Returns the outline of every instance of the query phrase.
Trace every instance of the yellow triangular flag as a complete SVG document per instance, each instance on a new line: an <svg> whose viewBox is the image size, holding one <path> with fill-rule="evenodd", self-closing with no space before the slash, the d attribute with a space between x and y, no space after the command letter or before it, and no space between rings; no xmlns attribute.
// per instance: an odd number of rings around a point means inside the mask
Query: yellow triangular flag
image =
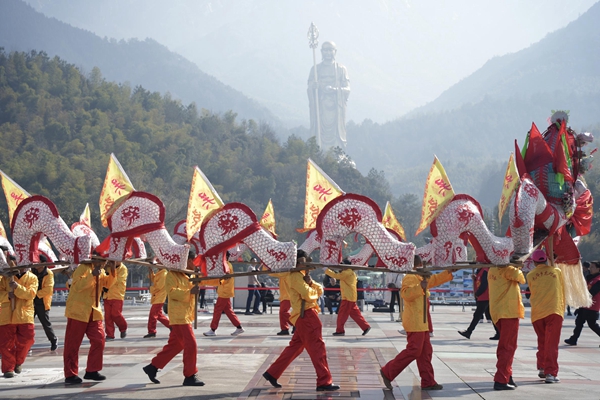
<svg viewBox="0 0 600 400"><path fill-rule="evenodd" d="M0 222L0 236L1 236L7 239L7 235L4 227L1 221Z"/></svg>
<svg viewBox="0 0 600 400"><path fill-rule="evenodd" d="M21 187L9 177L2 171L0 169L0 176L2 181L2 185L5 195L7 203L9 216L9 227L12 223L12 220L14 212L21 201L25 200L27 198L31 195Z"/></svg>
<svg viewBox="0 0 600 400"><path fill-rule="evenodd" d="M99 201L101 222L103 226L107 226L107 220L123 201L127 199L130 194L135 190L130 180L113 153L111 153L105 179Z"/></svg>
<svg viewBox="0 0 600 400"><path fill-rule="evenodd" d="M304 216L304 228L297 231L304 232L316 228L316 223L318 215L325 205L332 200L344 194L345 194L337 184L310 159L308 159L307 168L306 193Z"/></svg>
<svg viewBox="0 0 600 400"><path fill-rule="evenodd" d="M203 221L212 211L220 209L224 204L220 197L212 185L200 169L196 166L194 170L187 212L186 226L188 241L200 230Z"/></svg>
<svg viewBox="0 0 600 400"><path fill-rule="evenodd" d="M80 216L80 222L91 228L91 214L89 206L89 202L88 204L87 202L85 208L83 212Z"/></svg>
<svg viewBox="0 0 600 400"><path fill-rule="evenodd" d="M385 211L383 217L382 222L385 227L392 230L400 235L401 238L404 242L406 239L406 237L404 229L400 223L397 219L392 209L390 202L388 201L386 205Z"/></svg>
<svg viewBox="0 0 600 400"><path fill-rule="evenodd" d="M511 153L508 163L504 179L502 191L498 206L499 210L499 221L501 223L502 217L508 206L513 193L519 182L519 177L516 166L513 153Z"/></svg>
<svg viewBox="0 0 600 400"><path fill-rule="evenodd" d="M417 235L431 224L431 223L454 197L454 192L451 184L442 165L434 155L434 161L429 173L426 183L422 205L421 220L419 227L415 235Z"/></svg>
<svg viewBox="0 0 600 400"><path fill-rule="evenodd" d="M274 208L271 199L270 199L260 221L260 225L266 230L270 232L272 235L276 236L275 229L276 224L275 219Z"/></svg>

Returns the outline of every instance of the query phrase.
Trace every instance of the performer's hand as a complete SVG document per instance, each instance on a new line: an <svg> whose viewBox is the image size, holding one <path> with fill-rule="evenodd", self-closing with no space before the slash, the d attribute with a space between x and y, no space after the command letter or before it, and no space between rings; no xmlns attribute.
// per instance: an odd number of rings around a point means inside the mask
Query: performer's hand
<svg viewBox="0 0 600 400"><path fill-rule="evenodd" d="M311 286L313 282L311 276L308 274L304 276L304 281L310 286Z"/></svg>
<svg viewBox="0 0 600 400"><path fill-rule="evenodd" d="M12 290L16 289L18 286L17 282L13 281L10 281L9 285Z"/></svg>
<svg viewBox="0 0 600 400"><path fill-rule="evenodd" d="M8 292L8 298L12 300L13 299L17 297L15 295L14 292Z"/></svg>
<svg viewBox="0 0 600 400"><path fill-rule="evenodd" d="M196 294L200 292L200 287L198 286L194 286L190 291L191 294Z"/></svg>
<svg viewBox="0 0 600 400"><path fill-rule="evenodd" d="M422 280L420 286L421 284L421 287L424 291L427 290L428 282L427 280Z"/></svg>
<svg viewBox="0 0 600 400"><path fill-rule="evenodd" d="M100 274L100 268L102 268L98 265L96 265L92 271L92 275L95 276L99 276Z"/></svg>

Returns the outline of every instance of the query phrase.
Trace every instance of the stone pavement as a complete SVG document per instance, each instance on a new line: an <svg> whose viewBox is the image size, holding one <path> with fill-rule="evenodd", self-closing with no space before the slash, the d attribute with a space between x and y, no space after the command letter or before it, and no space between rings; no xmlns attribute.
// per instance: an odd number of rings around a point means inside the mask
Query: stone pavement
<svg viewBox="0 0 600 400"><path fill-rule="evenodd" d="M106 343L103 372L108 380L99 383L86 381L81 385L64 386L62 370L62 346L66 324L63 307L53 307L50 315L61 345L56 352L49 352L49 345L40 325L36 324L36 344L23 366L23 372L14 379L0 378L0 398L83 399L187 399L426 399L435 398L466 399L600 399L600 339L586 326L577 347L561 346L559 356L561 384L546 384L536 376L536 339L528 314L520 325L518 348L513 367L514 379L519 386L516 391L495 392L492 388L496 359L496 342L487 339L493 335L492 324L480 323L469 341L456 334L467 327L472 315L471 307L451 306L435 306L432 316L435 330L433 363L437 381L445 386L441 391L421 392L416 364L412 363L394 382L394 391L385 390L379 374L380 367L405 347L406 338L398 333L401 324L390 321L390 314L364 312L373 330L366 336L362 336L359 327L351 321L346 326L346 337L333 337L336 315L321 315L330 368L335 382L343 387L338 392L316 393L314 370L306 353L301 354L280 379L281 389L272 388L261 376L289 341L289 337L274 335L279 331L277 309L271 314L246 316L237 311L246 333L236 337L229 335L234 329L224 314L216 337L204 337L201 333L209 329L211 314L200 313L197 331L199 377L207 384L203 387L183 387L182 363L180 354L158 374L161 384L152 384L141 370L166 342L169 331L159 324L157 338L144 340L149 305L125 306L124 313L129 324L128 337ZM80 376L83 376L89 344L85 339L80 354ZM574 325L574 317L567 317L563 329L562 339L569 337Z"/></svg>

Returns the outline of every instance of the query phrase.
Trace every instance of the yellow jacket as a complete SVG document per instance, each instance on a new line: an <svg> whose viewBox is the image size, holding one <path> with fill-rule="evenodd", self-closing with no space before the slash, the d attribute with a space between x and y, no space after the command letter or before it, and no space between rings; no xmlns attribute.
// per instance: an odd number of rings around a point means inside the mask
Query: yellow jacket
<svg viewBox="0 0 600 400"><path fill-rule="evenodd" d="M108 300L124 300L125 296L128 271L127 267L121 263L116 269L116 278L110 287L108 287L108 292L106 293L104 298Z"/></svg>
<svg viewBox="0 0 600 400"><path fill-rule="evenodd" d="M194 320L195 303L194 298L190 291L194 285L189 279L189 277L186 273L171 270L167 274L165 283L166 291L169 297L168 304L168 312L170 325L182 325L191 324Z"/></svg>
<svg viewBox="0 0 600 400"><path fill-rule="evenodd" d="M494 267L489 269L488 274L489 296L489 309L493 322L496 323L499 319L524 318L524 308L522 301L519 284L525 283L525 278L520 270L512 266L505 267Z"/></svg>
<svg viewBox="0 0 600 400"><path fill-rule="evenodd" d="M558 268L543 264L535 267L532 271L527 274L527 281L530 289L531 319L532 323L553 314L557 314L564 319L565 303L564 284L562 271Z"/></svg>
<svg viewBox="0 0 600 400"><path fill-rule="evenodd" d="M36 296L38 285L38 279L34 274L28 271L19 278L15 275L14 280L18 285L14 292L16 298L14 311L12 311L11 304L7 294L11 290L9 285L12 278L4 278L0 283L0 298L2 302L0 316L0 326L11 324L34 324L34 309L33 300Z"/></svg>
<svg viewBox="0 0 600 400"><path fill-rule="evenodd" d="M166 301L167 292L165 287L166 283L166 277L168 273L168 269L160 269L156 274L152 273L152 286L150 287L151 299L151 304L162 304Z"/></svg>
<svg viewBox="0 0 600 400"><path fill-rule="evenodd" d="M290 318L290 322L295 325L298 318L300 317L303 299L305 301L304 308L305 311L315 307L317 313L321 311L318 305L318 300L323 293L323 287L319 284L313 281L310 287L304 280L304 274L301 272L291 272L288 279L289 279L290 288L289 292L292 311Z"/></svg>
<svg viewBox="0 0 600 400"><path fill-rule="evenodd" d="M65 310L65 317L88 323L92 314L92 321L98 321L103 319L103 315L99 300L102 294L103 287L110 287L116 278L112 273L107 275L105 271L101 270L100 275L98 275L98 285L96 282L96 277L92 274L93 268L92 264L80 264L76 269L71 277L72 281L70 288Z"/></svg>
<svg viewBox="0 0 600 400"><path fill-rule="evenodd" d="M357 278L356 274L353 270L347 269L337 273L329 269L325 269L325 274L336 279L340 281L341 296L342 300L353 302L357 302Z"/></svg>
<svg viewBox="0 0 600 400"><path fill-rule="evenodd" d="M226 279L214 279L203 281L203 284L209 286L217 286L217 292L218 298L233 298L235 293L235 278L228 278Z"/></svg>
<svg viewBox="0 0 600 400"><path fill-rule="evenodd" d="M402 316L402 323L406 332L421 332L428 331L429 329L427 320L423 318L424 312L426 311L424 297L425 295L428 299L430 295L429 290L424 291L421 287L422 277L414 274L408 274L402 279L401 296L404 301L404 308ZM429 278L427 288L435 287L452 280L453 276L449 270L433 275Z"/></svg>
<svg viewBox="0 0 600 400"><path fill-rule="evenodd" d="M37 297L43 300L45 310L50 310L51 306L54 286L54 275L52 271L47 268L47 275L44 276L42 280L42 287L37 292Z"/></svg>
<svg viewBox="0 0 600 400"><path fill-rule="evenodd" d="M283 272L279 273L269 274L271 276L275 277L279 279L279 301L290 300L289 289L290 284L289 283L289 278L290 272Z"/></svg>

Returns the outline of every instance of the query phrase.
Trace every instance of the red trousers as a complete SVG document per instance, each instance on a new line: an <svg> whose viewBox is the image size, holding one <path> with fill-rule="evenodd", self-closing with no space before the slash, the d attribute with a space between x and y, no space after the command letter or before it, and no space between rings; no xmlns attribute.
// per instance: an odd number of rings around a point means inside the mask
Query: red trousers
<svg viewBox="0 0 600 400"><path fill-rule="evenodd" d="M123 300L104 300L105 322L106 326L105 327L107 337L115 338L115 329L114 325L116 324L120 332L123 332L127 330L127 323L125 319L122 314L123 304Z"/></svg>
<svg viewBox="0 0 600 400"><path fill-rule="evenodd" d="M165 327L169 328L170 326L168 317L164 315L162 310L164 305L160 303L158 304L152 304L149 314L148 323L148 333L156 334L157 330L157 321L161 322Z"/></svg>
<svg viewBox="0 0 600 400"><path fill-rule="evenodd" d="M291 305L290 300L282 300L281 302L280 300L279 312L279 316L280 326L281 330L289 330L290 325L289 319L291 315L290 308L291 310Z"/></svg>
<svg viewBox="0 0 600 400"><path fill-rule="evenodd" d="M355 302L344 300L342 300L338 311L336 332L345 332L344 325L350 316L359 326L363 331L370 327L370 326L362 315L360 311Z"/></svg>
<svg viewBox="0 0 600 400"><path fill-rule="evenodd" d="M517 343L519 324L519 318L510 318L508 319L499 319L496 325L500 335L497 348L497 362L496 366L497 370L493 381L503 384L507 384L512 374L512 365L515 352L517 348Z"/></svg>
<svg viewBox="0 0 600 400"><path fill-rule="evenodd" d="M197 357L197 343L191 325L187 324L183 325L171 325L171 333L170 331L168 342L158 354L152 359L151 364L157 368L162 369L178 354L183 350L183 365L184 363L183 373L185 377L189 377L199 372L196 365Z"/></svg>
<svg viewBox="0 0 600 400"><path fill-rule="evenodd" d="M33 324L9 324L0 326L0 353L2 357L1 366L2 373L14 371L16 365L22 365L31 347L34 343L34 337L35 333Z"/></svg>
<svg viewBox="0 0 600 400"><path fill-rule="evenodd" d="M536 355L537 359L537 369L543 369L545 374L550 374L556 377L559 370L558 361L558 357L561 331L563 323L563 316L556 314L552 314L544 318L537 320L532 324L537 335L538 341L538 350Z"/></svg>
<svg viewBox="0 0 600 400"><path fill-rule="evenodd" d="M67 320L67 325L65 333L65 339L63 356L64 362L64 374L66 378L78 375L79 369L78 358L79 360L79 350L85 333L90 342L90 348L88 354L86 372L97 372L102 370L103 362L103 352L105 344L105 339L102 320L92 321L93 312L91 314L88 323L69 318Z"/></svg>
<svg viewBox="0 0 600 400"><path fill-rule="evenodd" d="M232 307L230 298L221 298L219 297L214 307L213 318L210 327L213 331L217 330L222 313L225 312L225 313L233 325L236 327L242 325L234 312Z"/></svg>
<svg viewBox="0 0 600 400"><path fill-rule="evenodd" d="M317 312L313 307L305 311L304 318L298 318L295 325L296 331L288 345L273 364L269 368L267 372L277 380L292 362L295 359L306 349L314 367L317 375L317 386L331 385L332 381L332 377L328 365L325 344L322 338L322 325Z"/></svg>
<svg viewBox="0 0 600 400"><path fill-rule="evenodd" d="M407 347L392 360L387 363L382 369L386 377L390 380L394 380L412 361L416 360L421 380L421 387L428 387L436 384L433 367L431 363L433 351L430 341L429 331L421 332L407 332Z"/></svg>

